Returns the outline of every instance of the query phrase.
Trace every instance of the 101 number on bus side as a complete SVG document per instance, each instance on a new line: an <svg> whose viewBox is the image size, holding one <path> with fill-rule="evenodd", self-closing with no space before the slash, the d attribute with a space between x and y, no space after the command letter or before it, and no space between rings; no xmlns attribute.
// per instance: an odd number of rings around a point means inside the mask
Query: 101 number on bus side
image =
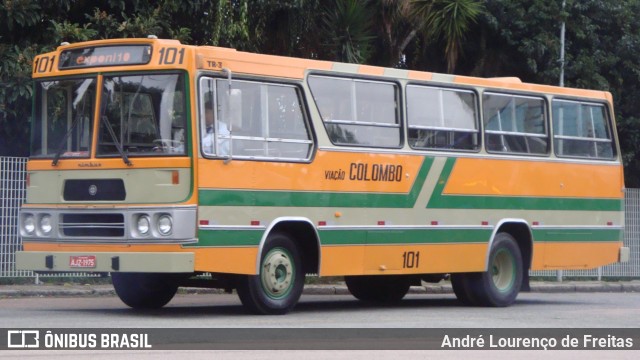
<svg viewBox="0 0 640 360"><path fill-rule="evenodd" d="M402 255L402 268L405 269L410 269L419 268L420 262L420 251L405 251Z"/></svg>

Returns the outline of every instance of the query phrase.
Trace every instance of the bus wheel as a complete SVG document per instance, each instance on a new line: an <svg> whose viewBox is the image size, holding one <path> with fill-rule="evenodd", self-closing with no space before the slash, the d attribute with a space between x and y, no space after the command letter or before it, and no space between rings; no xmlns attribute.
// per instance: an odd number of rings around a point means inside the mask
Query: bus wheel
<svg viewBox="0 0 640 360"><path fill-rule="evenodd" d="M476 305L477 301L474 299L469 287L469 277L473 275L468 273L452 273L451 276L451 282L454 293L459 301L466 305Z"/></svg>
<svg viewBox="0 0 640 360"><path fill-rule="evenodd" d="M283 234L276 233L269 236L264 247L258 275L240 276L237 285L237 291L242 304L251 311L258 314L273 315L285 314L294 308L301 296L304 284L304 274L298 249L290 238Z"/></svg>
<svg viewBox="0 0 640 360"><path fill-rule="evenodd" d="M390 275L386 276L345 276L345 282L350 293L355 297L360 300L368 302L385 303L392 303L400 301L407 293L410 287L410 282L408 277L404 276L394 276Z"/></svg>
<svg viewBox="0 0 640 360"><path fill-rule="evenodd" d="M136 309L154 309L163 307L173 298L177 291L178 287L178 281L172 276L167 274L153 273L124 273L116 272L111 274L112 282L116 293L121 300L127 305Z"/></svg>
<svg viewBox="0 0 640 360"><path fill-rule="evenodd" d="M458 298L471 305L498 307L510 306L515 300L521 287L523 279L523 264L521 252L515 240L510 234L502 232L497 234L490 251L489 257L488 270L481 273L475 273L459 274L463 277L457 286L462 295ZM455 291L456 285L452 278L452 282Z"/></svg>

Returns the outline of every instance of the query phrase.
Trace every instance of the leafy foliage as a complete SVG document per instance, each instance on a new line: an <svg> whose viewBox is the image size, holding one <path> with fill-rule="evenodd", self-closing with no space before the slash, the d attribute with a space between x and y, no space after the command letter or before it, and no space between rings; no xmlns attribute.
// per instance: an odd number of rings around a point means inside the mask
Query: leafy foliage
<svg viewBox="0 0 640 360"><path fill-rule="evenodd" d="M427 37L440 38L444 39L445 45L445 53L447 64L447 72L453 72L458 61L466 35L471 24L476 22L477 18L482 14L484 10L483 6L480 2L473 0L412 0L414 15L424 19L422 27L426 33Z"/></svg>
<svg viewBox="0 0 640 360"><path fill-rule="evenodd" d="M494 0L486 3L487 11L482 18L481 31L474 34L470 41L481 45L475 49L474 64L460 64L474 75L487 76L520 76L524 81L558 85L560 78L560 23L566 22L565 67L565 86L610 91L614 98L623 160L625 165L626 185L630 187L640 187L640 126L639 120L640 104L635 100L640 94L640 64L636 61L640 56L640 24L635 20L640 10L640 2L627 0L613 2L598 0L567 0L563 11L561 1L525 0L518 1Z"/></svg>
<svg viewBox="0 0 640 360"><path fill-rule="evenodd" d="M25 0L20 0L16 1L4 1L0 6L0 23L4 24L7 30L12 31L17 28L35 25L40 19L40 14L41 8L37 2Z"/></svg>
<svg viewBox="0 0 640 360"><path fill-rule="evenodd" d="M614 95L627 186L640 188L640 102L636 101L640 93L640 23L636 19L640 9L640 1L567 0L563 10L562 1L528 0L323 0L188 0L106 0L97 2L74 0L0 0L0 155L27 155L31 112L32 83L30 78L33 58L36 54L53 50L59 43L123 37L145 37L150 34L194 44L226 46L248 51L442 72L453 72L478 76L517 76L528 82L558 85L560 74L560 23L566 22L565 85L609 91Z"/></svg>
<svg viewBox="0 0 640 360"><path fill-rule="evenodd" d="M371 57L373 34L371 13L367 7L368 1L348 0L327 1L324 11L326 15L323 19L321 31L326 34L327 40L325 46L329 48L329 52L332 56L333 60L338 61L354 63L363 63Z"/></svg>

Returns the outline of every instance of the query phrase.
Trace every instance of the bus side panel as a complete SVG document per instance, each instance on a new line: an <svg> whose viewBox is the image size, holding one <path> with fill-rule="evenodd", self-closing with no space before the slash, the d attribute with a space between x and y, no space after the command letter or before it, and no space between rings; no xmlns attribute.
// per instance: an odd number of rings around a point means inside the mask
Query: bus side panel
<svg viewBox="0 0 640 360"><path fill-rule="evenodd" d="M320 272L320 276L363 275L421 274L430 273L449 273L455 268L455 272L476 272L485 270L485 258L487 243L483 244L453 244L409 245L371 246L326 246L322 248L322 262Z"/></svg>
<svg viewBox="0 0 640 360"><path fill-rule="evenodd" d="M321 258L320 273L321 276L363 275L364 251L364 246L348 246L323 246L321 250L322 252Z"/></svg>
<svg viewBox="0 0 640 360"><path fill-rule="evenodd" d="M623 190L620 186L621 181L619 167L608 164L579 164L552 162L493 159L480 159L458 158L443 193L447 194L468 195L488 195L560 198L577 198L622 199L624 195Z"/></svg>
<svg viewBox="0 0 640 360"><path fill-rule="evenodd" d="M464 272L476 272L485 270L485 258L487 243L482 244L440 244L418 245L372 246L367 247L366 251L365 274L377 275L388 274L410 274Z"/></svg>
<svg viewBox="0 0 640 360"><path fill-rule="evenodd" d="M591 269L617 262L620 247L624 245L620 242L597 243L583 242L581 243L540 243L536 244L535 252L539 251L544 253L544 261L539 261L534 255L534 261L532 265L532 270L574 269Z"/></svg>
<svg viewBox="0 0 640 360"><path fill-rule="evenodd" d="M231 247L213 247L207 248L193 249L195 256L195 270L205 272L219 272L239 274L256 275L256 261L258 254L258 247L241 247L237 248Z"/></svg>

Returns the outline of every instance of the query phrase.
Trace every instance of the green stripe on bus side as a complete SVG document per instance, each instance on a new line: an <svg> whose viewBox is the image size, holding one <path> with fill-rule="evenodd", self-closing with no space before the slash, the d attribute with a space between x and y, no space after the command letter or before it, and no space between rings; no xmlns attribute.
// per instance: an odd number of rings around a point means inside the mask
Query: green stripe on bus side
<svg viewBox="0 0 640 360"><path fill-rule="evenodd" d="M623 199L574 198L527 197L505 196L495 196L481 195L477 196L461 195L443 195L443 191L450 176L457 158L448 158L443 169L430 199L426 208L439 209L499 209L522 210L557 210L610 211L623 211Z"/></svg>
<svg viewBox="0 0 640 360"><path fill-rule="evenodd" d="M198 243L185 245L185 247L197 246L214 247L245 246L258 246L264 233L264 230L214 230L198 229Z"/></svg>
<svg viewBox="0 0 640 360"><path fill-rule="evenodd" d="M492 229L453 229L449 228L435 229L386 229L382 226L381 229L318 229L322 245L364 245L368 244L381 245L412 244L475 243L487 243L492 233ZM184 245L188 246L223 247L238 246L258 246L265 230L212 230L200 229L198 232L199 240L196 244Z"/></svg>
<svg viewBox="0 0 640 360"><path fill-rule="evenodd" d="M262 206L299 207L351 207L374 208L413 208L433 163L434 158L425 158L412 187L409 193L401 194L366 193L330 192L269 191L235 190L211 190L203 189L199 191L199 202L201 206Z"/></svg>
<svg viewBox="0 0 640 360"><path fill-rule="evenodd" d="M623 241L623 229L591 228L570 229L558 228L555 229L533 229L532 232L536 242L616 242Z"/></svg>
<svg viewBox="0 0 640 360"><path fill-rule="evenodd" d="M479 229L454 229L450 228L408 229L388 229L382 228L379 230L375 229L355 230L319 230L323 245L359 245L370 244L383 245L406 244L441 244L464 243L487 243L493 232L493 228ZM613 242L622 241L622 230L618 229L583 228L559 228L555 229L533 229L533 235L536 242L604 242L609 241Z"/></svg>
<svg viewBox="0 0 640 360"><path fill-rule="evenodd" d="M367 238L367 232L362 230L328 230L318 229L318 233L320 237L322 245L365 245Z"/></svg>
<svg viewBox="0 0 640 360"><path fill-rule="evenodd" d="M411 244L447 244L470 243L488 243L493 232L492 228L463 229L457 228L400 229L391 229L382 227L378 229L373 228L363 229L317 229L323 246L341 245L388 245ZM623 240L623 233L621 229L592 228L552 228L548 229L532 229L535 242L617 242ZM199 239L198 243L184 246L224 247L239 246L239 247L258 246L264 234L264 230L212 230L200 229L198 233Z"/></svg>
<svg viewBox="0 0 640 360"><path fill-rule="evenodd" d="M328 230L319 230L322 245L386 245L409 244L440 244L463 243L488 243L493 229L453 229L449 228L435 229L382 229Z"/></svg>

